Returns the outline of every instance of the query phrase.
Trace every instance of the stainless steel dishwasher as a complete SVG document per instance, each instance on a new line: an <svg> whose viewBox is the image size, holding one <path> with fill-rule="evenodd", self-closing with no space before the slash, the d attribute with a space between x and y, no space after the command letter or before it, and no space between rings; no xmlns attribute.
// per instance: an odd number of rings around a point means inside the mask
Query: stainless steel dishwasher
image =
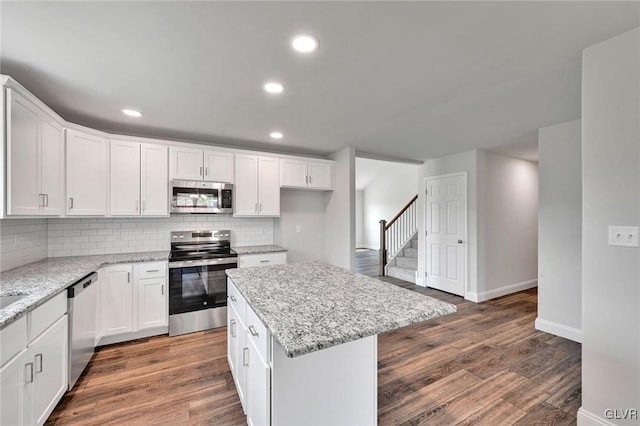
<svg viewBox="0 0 640 426"><path fill-rule="evenodd" d="M71 390L93 356L95 347L96 329L97 284L98 278L98 273L92 273L68 288L68 294L69 341L69 351L68 355L69 365L69 384L68 389Z"/></svg>

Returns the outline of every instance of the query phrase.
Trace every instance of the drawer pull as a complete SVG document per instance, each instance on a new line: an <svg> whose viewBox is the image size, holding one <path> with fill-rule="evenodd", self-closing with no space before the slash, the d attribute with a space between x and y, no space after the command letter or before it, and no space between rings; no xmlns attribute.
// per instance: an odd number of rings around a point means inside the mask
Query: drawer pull
<svg viewBox="0 0 640 426"><path fill-rule="evenodd" d="M159 272L159 269L155 269L153 270L148 270L145 272L150 273L155 272Z"/></svg>
<svg viewBox="0 0 640 426"><path fill-rule="evenodd" d="M243 348L243 366L249 366L248 355L249 348Z"/></svg>
<svg viewBox="0 0 640 426"><path fill-rule="evenodd" d="M254 326L250 325L248 328L252 336L257 337L259 335Z"/></svg>
<svg viewBox="0 0 640 426"><path fill-rule="evenodd" d="M267 260L260 260L260 263L268 263L271 261Z"/></svg>
<svg viewBox="0 0 640 426"><path fill-rule="evenodd" d="M232 302L236 302L237 300L234 295L230 295L229 297Z"/></svg>
<svg viewBox="0 0 640 426"><path fill-rule="evenodd" d="M25 384L33 383L34 377L34 372L33 363L26 363L25 366ZM27 378L27 373L29 374L28 379Z"/></svg>
<svg viewBox="0 0 640 426"><path fill-rule="evenodd" d="M235 332L236 321L233 319L231 319L230 322L230 329L231 335L232 337L236 337L236 330Z"/></svg>
<svg viewBox="0 0 640 426"><path fill-rule="evenodd" d="M43 356L42 354L38 354L34 356L35 362L35 373L42 373L43 371Z"/></svg>

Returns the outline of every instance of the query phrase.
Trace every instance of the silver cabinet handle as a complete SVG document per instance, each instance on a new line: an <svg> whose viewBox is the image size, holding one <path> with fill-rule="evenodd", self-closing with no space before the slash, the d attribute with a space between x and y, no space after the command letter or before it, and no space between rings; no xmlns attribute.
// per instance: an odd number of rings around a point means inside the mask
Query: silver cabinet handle
<svg viewBox="0 0 640 426"><path fill-rule="evenodd" d="M33 363L26 363L25 365L25 384L32 383L33 383L34 377L34 372ZM28 380L26 377L27 377L27 373L29 373Z"/></svg>
<svg viewBox="0 0 640 426"><path fill-rule="evenodd" d="M150 273L155 272L159 272L159 269L155 269L153 270L148 270L145 272Z"/></svg>
<svg viewBox="0 0 640 426"><path fill-rule="evenodd" d="M69 200L69 209L73 209L74 207L74 201L73 197L70 197Z"/></svg>
<svg viewBox="0 0 640 426"><path fill-rule="evenodd" d="M260 263L269 263L269 260L260 260Z"/></svg>
<svg viewBox="0 0 640 426"><path fill-rule="evenodd" d="M164 285L165 284L161 285L161 295L165 296L164 295Z"/></svg>
<svg viewBox="0 0 640 426"><path fill-rule="evenodd" d="M44 206L47 207L49 207L48 198L48 194L44 194L45 204Z"/></svg>
<svg viewBox="0 0 640 426"><path fill-rule="evenodd" d="M262 203L259 203L259 212L262 212Z"/></svg>
<svg viewBox="0 0 640 426"><path fill-rule="evenodd" d="M258 335L258 333L253 325L250 325L248 328L252 336L257 337Z"/></svg>
<svg viewBox="0 0 640 426"><path fill-rule="evenodd" d="M258 204L256 201L254 209L257 214L258 212Z"/></svg>
<svg viewBox="0 0 640 426"><path fill-rule="evenodd" d="M131 281L131 273L129 272L127 272L127 282L130 283Z"/></svg>
<svg viewBox="0 0 640 426"><path fill-rule="evenodd" d="M205 176L208 176L208 167L205 167Z"/></svg>
<svg viewBox="0 0 640 426"><path fill-rule="evenodd" d="M463 243L463 239L462 241L461 239L457 241L458 244L462 244Z"/></svg>
<svg viewBox="0 0 640 426"><path fill-rule="evenodd" d="M237 300L234 295L230 295L229 297L231 301L236 302Z"/></svg>
<svg viewBox="0 0 640 426"><path fill-rule="evenodd" d="M308 183L311 184L312 182L312 177L310 174L308 177Z"/></svg>
<svg viewBox="0 0 640 426"><path fill-rule="evenodd" d="M236 321L233 319L231 319L230 322L230 332L232 337L236 337L236 330L235 332Z"/></svg>
<svg viewBox="0 0 640 426"><path fill-rule="evenodd" d="M249 366L248 353L249 349L247 348L243 348L243 366Z"/></svg>
<svg viewBox="0 0 640 426"><path fill-rule="evenodd" d="M43 354L36 354L34 358L35 360L35 373L42 373L43 369Z"/></svg>
<svg viewBox="0 0 640 426"><path fill-rule="evenodd" d="M203 167L200 167L199 170L200 177L201 176L203 175Z"/></svg>

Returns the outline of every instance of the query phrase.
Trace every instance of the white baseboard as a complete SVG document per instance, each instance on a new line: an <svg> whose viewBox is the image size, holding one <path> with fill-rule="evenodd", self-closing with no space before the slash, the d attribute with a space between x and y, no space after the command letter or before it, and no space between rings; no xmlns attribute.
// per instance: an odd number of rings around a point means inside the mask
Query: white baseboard
<svg viewBox="0 0 640 426"><path fill-rule="evenodd" d="M606 419L588 411L587 411L582 407L580 407L577 413L577 426L613 426L615 425Z"/></svg>
<svg viewBox="0 0 640 426"><path fill-rule="evenodd" d="M379 246L378 246L371 244L366 244L362 243L364 244L356 244L356 248L364 248L372 250L379 250Z"/></svg>
<svg viewBox="0 0 640 426"><path fill-rule="evenodd" d="M538 317L535 321L535 329L545 332L577 342L582 344L582 330L580 329L555 322L546 320Z"/></svg>
<svg viewBox="0 0 640 426"><path fill-rule="evenodd" d="M510 294L529 289L537 286L537 279L534 279L525 281L482 292L466 292L465 299L473 302L478 303Z"/></svg>

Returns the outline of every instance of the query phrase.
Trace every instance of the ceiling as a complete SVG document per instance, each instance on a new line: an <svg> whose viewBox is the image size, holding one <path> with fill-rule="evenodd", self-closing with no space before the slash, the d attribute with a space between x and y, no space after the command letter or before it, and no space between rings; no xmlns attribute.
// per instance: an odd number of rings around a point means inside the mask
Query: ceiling
<svg viewBox="0 0 640 426"><path fill-rule="evenodd" d="M10 75L70 121L113 132L298 153L324 155L348 146L369 154L421 160L477 148L490 148L515 142L541 127L580 117L581 50L640 24L639 2L454 2L41 2L1 2L1 29L0 72ZM289 39L302 31L317 36L321 47L314 54L300 55L289 48ZM266 95L261 86L273 78L285 84L283 95ZM119 111L125 107L139 108L145 115L139 119L128 118ZM274 143L268 134L277 128L285 137Z"/></svg>

